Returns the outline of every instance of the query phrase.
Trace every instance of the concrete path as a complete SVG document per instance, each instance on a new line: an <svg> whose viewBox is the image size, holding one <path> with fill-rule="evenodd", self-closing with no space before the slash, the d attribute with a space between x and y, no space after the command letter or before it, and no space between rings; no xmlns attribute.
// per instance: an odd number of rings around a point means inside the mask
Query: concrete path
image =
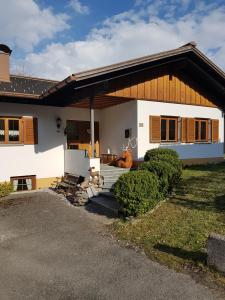
<svg viewBox="0 0 225 300"><path fill-rule="evenodd" d="M51 194L42 192L15 196L14 205L4 208L0 206L0 300L35 299L114 299L136 299L140 300L145 299L189 299L220 299L211 290L194 282L189 276L177 273L155 263L130 249L122 248L114 241L104 235L104 225L98 222L98 218L81 209L70 206L66 202Z"/></svg>

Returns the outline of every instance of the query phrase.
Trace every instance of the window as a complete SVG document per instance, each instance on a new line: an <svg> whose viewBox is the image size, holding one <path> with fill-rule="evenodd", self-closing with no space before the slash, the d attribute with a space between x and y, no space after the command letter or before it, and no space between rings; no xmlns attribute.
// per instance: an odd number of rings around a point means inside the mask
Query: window
<svg viewBox="0 0 225 300"><path fill-rule="evenodd" d="M32 175L33 176L27 176L11 177L11 182L13 186L13 191L16 192L21 191L25 191L34 190L36 187L36 176Z"/></svg>
<svg viewBox="0 0 225 300"><path fill-rule="evenodd" d="M153 116L149 116L149 139L150 143L176 142L187 143L219 143L219 119L210 119L182 117Z"/></svg>
<svg viewBox="0 0 225 300"><path fill-rule="evenodd" d="M178 120L177 118L165 117L161 117L161 141L164 142L173 142L177 141L178 129Z"/></svg>
<svg viewBox="0 0 225 300"><path fill-rule="evenodd" d="M20 143L21 141L21 119L17 118L0 118L0 143L4 143L8 144L9 143Z"/></svg>
<svg viewBox="0 0 225 300"><path fill-rule="evenodd" d="M196 119L195 122L195 141L198 142L207 142L208 140L208 120L200 120Z"/></svg>

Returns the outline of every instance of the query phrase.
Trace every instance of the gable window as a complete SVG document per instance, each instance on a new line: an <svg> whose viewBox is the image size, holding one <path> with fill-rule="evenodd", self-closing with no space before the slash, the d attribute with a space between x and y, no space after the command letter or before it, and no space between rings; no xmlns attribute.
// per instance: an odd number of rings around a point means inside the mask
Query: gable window
<svg viewBox="0 0 225 300"><path fill-rule="evenodd" d="M0 143L7 143L5 144L12 143L20 143L21 141L21 130L22 132L21 125L21 119L19 118L2 118L1 116L0 121Z"/></svg>
<svg viewBox="0 0 225 300"><path fill-rule="evenodd" d="M207 142L208 140L208 120L202 120L196 119L195 122L195 141L198 142Z"/></svg>
<svg viewBox="0 0 225 300"><path fill-rule="evenodd" d="M177 118L167 117L161 117L161 141L164 142L176 142L177 140L178 123L178 119Z"/></svg>

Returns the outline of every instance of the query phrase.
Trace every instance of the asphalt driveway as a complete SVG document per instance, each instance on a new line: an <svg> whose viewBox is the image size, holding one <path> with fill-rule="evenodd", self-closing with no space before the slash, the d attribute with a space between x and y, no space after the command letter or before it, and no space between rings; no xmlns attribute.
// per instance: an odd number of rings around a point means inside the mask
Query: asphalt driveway
<svg viewBox="0 0 225 300"><path fill-rule="evenodd" d="M5 207L0 206L0 300L14 299L21 299L132 299L205 299L219 299L218 295L202 285L196 283L187 275L179 274L151 261L144 256L130 249L123 248L110 238L104 234L104 225L84 210L71 206L56 196L45 192L39 192L30 194L15 196L13 204Z"/></svg>

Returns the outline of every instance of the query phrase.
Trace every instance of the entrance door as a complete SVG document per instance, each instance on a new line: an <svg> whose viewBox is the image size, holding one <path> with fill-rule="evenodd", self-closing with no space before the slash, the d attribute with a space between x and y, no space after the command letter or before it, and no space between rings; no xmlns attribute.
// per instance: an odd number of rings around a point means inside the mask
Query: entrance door
<svg viewBox="0 0 225 300"><path fill-rule="evenodd" d="M67 148L70 149L88 150L90 143L90 121L67 120L66 128L67 130ZM98 140L99 143L99 122L95 122L95 144Z"/></svg>

